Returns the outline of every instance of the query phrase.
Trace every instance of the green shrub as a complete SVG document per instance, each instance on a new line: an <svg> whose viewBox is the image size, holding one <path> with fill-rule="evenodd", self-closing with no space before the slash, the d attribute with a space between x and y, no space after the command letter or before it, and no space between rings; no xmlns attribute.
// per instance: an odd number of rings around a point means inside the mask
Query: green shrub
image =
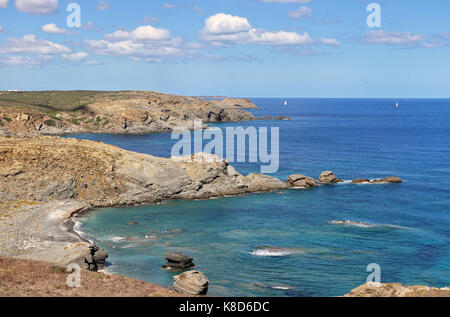
<svg viewBox="0 0 450 317"><path fill-rule="evenodd" d="M43 122L46 124L44 125L51 126L56 126L56 122L53 120L47 120Z"/></svg>

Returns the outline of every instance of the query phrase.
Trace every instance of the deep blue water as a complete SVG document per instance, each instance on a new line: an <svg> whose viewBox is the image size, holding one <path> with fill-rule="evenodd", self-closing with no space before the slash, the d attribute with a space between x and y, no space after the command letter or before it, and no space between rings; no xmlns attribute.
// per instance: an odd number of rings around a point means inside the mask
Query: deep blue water
<svg viewBox="0 0 450 317"><path fill-rule="evenodd" d="M222 128L229 126L280 127L280 170L273 175L284 179L290 174L299 173L317 178L323 170L333 170L341 179L368 178L398 176L405 180L402 184L378 185L360 185L342 184L303 191L291 190L202 201L172 201L149 207L98 210L81 219L83 232L109 252L112 265L109 270L162 285L171 285L173 274L162 269L164 252L181 251L193 256L198 267L211 281L210 294L229 296L340 296L366 281L368 263L378 263L381 267L381 281L409 284L422 284L439 287L450 286L450 100L399 100L400 108L395 108L395 99L288 99L289 106L283 107L284 100L254 98L260 109L252 110L257 116L291 116L291 121L259 121L215 125ZM145 136L82 135L77 137L103 141L130 150L169 158L173 141L168 133ZM261 246L272 246L302 250L283 256L262 256L251 253ZM348 220L391 225L364 228L329 224L333 220ZM252 163L233 163L241 173L259 172L259 165ZM285 285L287 289L273 289L278 285ZM131 221L138 221L136 226L126 225Z"/></svg>

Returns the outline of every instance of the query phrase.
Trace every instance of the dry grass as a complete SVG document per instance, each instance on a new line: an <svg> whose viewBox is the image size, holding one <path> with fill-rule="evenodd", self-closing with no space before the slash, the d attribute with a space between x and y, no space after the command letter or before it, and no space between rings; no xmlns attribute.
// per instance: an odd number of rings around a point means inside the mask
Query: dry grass
<svg viewBox="0 0 450 317"><path fill-rule="evenodd" d="M47 263L34 261L4 258L0 258L0 297L174 297L183 296L174 291L151 284L127 278L122 276L91 272L83 270L81 273L81 288L70 288L66 285L66 281L68 274L64 268Z"/></svg>

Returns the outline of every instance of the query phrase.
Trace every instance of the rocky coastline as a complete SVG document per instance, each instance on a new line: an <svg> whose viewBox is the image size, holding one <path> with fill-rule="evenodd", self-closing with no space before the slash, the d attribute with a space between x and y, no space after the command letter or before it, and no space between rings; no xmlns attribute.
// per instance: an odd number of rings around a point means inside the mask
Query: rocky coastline
<svg viewBox="0 0 450 317"><path fill-rule="evenodd" d="M0 208L0 255L13 258L52 262L64 266L74 262L86 269L92 269L90 264L95 264L95 270L102 268L107 258L106 252L80 237L73 229L73 217L92 208L150 204L171 199L206 199L223 196L289 189L304 189L329 185L323 181L325 175L332 180L336 178L332 172L324 172L318 180L299 174L291 175L286 182L270 176L259 174L252 174L245 176L237 172L228 162L213 155L202 153L186 157L161 158L129 151L99 142L46 136L31 138L0 138L0 199L3 203Z"/></svg>
<svg viewBox="0 0 450 317"><path fill-rule="evenodd" d="M117 133L132 134L169 132L176 128L184 127L190 129L193 119L201 119L205 122L234 122L259 119L277 119L284 120L289 118L256 118L245 110L257 107L249 99L234 99L208 100L149 92L92 93L80 92L76 96L82 104L69 109L58 110L51 99L46 106L20 103L15 94L8 100L8 94L1 96L0 102L10 102L9 107L0 107L0 256L14 259L51 262L64 267L71 263L78 263L82 268L95 271L104 267L108 254L84 239L75 232L73 217L94 208L145 205L173 199L207 199L224 196L280 190L302 190L344 182L331 171L323 172L317 179L299 174L290 175L286 181L260 174L241 175L228 162L213 155L202 153L186 157L162 158L128 151L99 142L61 138L55 135L82 133ZM353 180L351 184L401 183L401 179L397 177L386 177L381 179L371 180L362 178ZM372 294L370 290L353 290L355 295ZM189 289L189 285L182 285L183 277L178 277L179 289ZM59 93L46 92L45 98L57 98ZM208 279L201 277L201 286L207 288ZM170 264L177 263L171 254L168 259Z"/></svg>

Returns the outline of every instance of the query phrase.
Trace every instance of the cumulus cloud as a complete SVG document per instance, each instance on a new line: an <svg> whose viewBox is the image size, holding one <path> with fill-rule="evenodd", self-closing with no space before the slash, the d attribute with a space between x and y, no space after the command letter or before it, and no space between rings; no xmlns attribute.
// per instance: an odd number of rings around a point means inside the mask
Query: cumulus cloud
<svg viewBox="0 0 450 317"><path fill-rule="evenodd" d="M8 6L9 0L0 0L0 8L7 8Z"/></svg>
<svg viewBox="0 0 450 317"><path fill-rule="evenodd" d="M223 46L237 44L278 45L304 45L313 43L314 41L306 31L303 35L295 32L281 31L267 31L263 29L257 29L252 27L246 18L220 13L218 14L211 16L205 20L205 25L200 34L201 39L217 46Z"/></svg>
<svg viewBox="0 0 450 317"><path fill-rule="evenodd" d="M322 38L321 41L323 44L332 46L336 47L340 47L340 45L341 45L339 41L333 38Z"/></svg>
<svg viewBox="0 0 450 317"><path fill-rule="evenodd" d="M223 13L219 13L215 15L208 17L205 22L204 32L208 34L230 34L242 32L249 31L251 30L251 26L247 19L242 17L229 15Z"/></svg>
<svg viewBox="0 0 450 317"><path fill-rule="evenodd" d="M309 8L305 6L302 6L296 10L291 11L288 13L288 17L292 19L298 19L304 17L311 17L312 15L312 10Z"/></svg>
<svg viewBox="0 0 450 317"><path fill-rule="evenodd" d="M16 0L15 5L18 10L28 13L39 15L46 15L56 13L58 9L58 0Z"/></svg>
<svg viewBox="0 0 450 317"><path fill-rule="evenodd" d="M105 34L105 38L101 40L85 40L84 44L87 50L95 55L103 55L124 57L128 57L135 61L150 62L159 62L164 61L190 58L199 52L201 46L197 43L192 43L186 42L181 38L171 38L169 30L153 27L148 25L139 27L132 31L123 30L119 30L111 34Z"/></svg>
<svg viewBox="0 0 450 317"><path fill-rule="evenodd" d="M31 54L42 55L65 54L70 53L71 49L63 45L55 43L42 39L36 39L35 35L29 34L24 36L21 38L6 38L7 45L0 48L0 53L5 54Z"/></svg>
<svg viewBox="0 0 450 317"><path fill-rule="evenodd" d="M58 28L55 23L51 23L43 26L42 27L42 31L47 33L65 35L74 34L74 32L69 31L63 28Z"/></svg>
<svg viewBox="0 0 450 317"><path fill-rule="evenodd" d="M116 41L130 40L137 41L157 41L166 40L170 38L170 31L166 29L160 28L155 28L149 25L139 27L132 31L122 30L118 30L111 34L106 34L105 37L107 40Z"/></svg>
<svg viewBox="0 0 450 317"><path fill-rule="evenodd" d="M84 60L88 57L88 53L86 52L76 52L78 53L64 54L62 55L62 59L63 61L72 62L79 62Z"/></svg>
<svg viewBox="0 0 450 317"><path fill-rule="evenodd" d="M108 3L102 0L100 0L97 6L97 10L102 11L103 11L107 10L111 8L111 5Z"/></svg>
<svg viewBox="0 0 450 317"><path fill-rule="evenodd" d="M33 57L25 56L27 57L21 56L0 56L0 68L34 68L41 67L49 63L53 60L53 56L41 56Z"/></svg>

